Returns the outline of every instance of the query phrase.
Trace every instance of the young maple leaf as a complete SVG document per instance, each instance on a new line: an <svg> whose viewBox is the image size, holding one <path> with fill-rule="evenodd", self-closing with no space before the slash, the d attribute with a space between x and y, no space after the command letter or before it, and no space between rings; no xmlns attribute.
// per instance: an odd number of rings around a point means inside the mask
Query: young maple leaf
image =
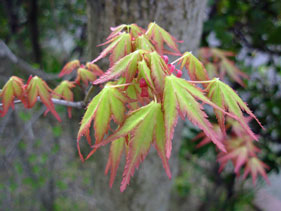
<svg viewBox="0 0 281 211"><path fill-rule="evenodd" d="M199 51L200 56L205 61L203 62L207 64L206 66L207 70L213 72L211 73L215 73L214 77L217 77L224 78L225 74L226 74L232 79L238 83L242 86L246 86L242 80L244 78L248 79L247 78L249 77L235 66L233 61L232 61L227 57L232 56L234 56L234 53L215 48L208 48L204 47L206 48L201 48ZM212 60L212 63L209 61Z"/></svg>
<svg viewBox="0 0 281 211"><path fill-rule="evenodd" d="M170 73L168 67L165 62L158 53L154 51L155 52L153 52L149 54L150 58L151 76L155 86L156 90L158 94L162 94L164 89L165 80L165 76L169 75Z"/></svg>
<svg viewBox="0 0 281 211"><path fill-rule="evenodd" d="M209 84L206 90L208 91L208 96L211 100L213 102L224 110L228 110L231 113L235 115L239 118L238 120L241 125L243 126L250 136L256 140L257 140L257 138L253 132L252 132L247 123L243 115L242 110L244 111L257 121L260 125L262 127L261 123L259 121L242 100L235 92L235 91L226 84L222 82L218 79L216 79ZM224 115L220 110L215 109L215 113L219 123L219 124L223 130L224 128L224 124L225 120Z"/></svg>
<svg viewBox="0 0 281 211"><path fill-rule="evenodd" d="M93 82L94 85L100 84L106 82L110 80L115 79L121 75L123 75L126 79L126 81L127 83L132 81L136 74L137 70L137 65L138 61L142 60L142 56L144 52L143 50L137 50L124 57L114 64L108 71L103 74L100 78Z"/></svg>
<svg viewBox="0 0 281 211"><path fill-rule="evenodd" d="M246 166L243 177L245 179L250 172L252 175L253 184L255 184L255 183L258 173L262 175L262 176L266 181L269 185L270 183L267 176L265 169L269 169L269 168L266 164L261 161L256 157L253 157L249 159L246 165Z"/></svg>
<svg viewBox="0 0 281 211"><path fill-rule="evenodd" d="M124 104L130 100L126 97L120 92L116 88L109 86L111 85L106 85L100 93L94 97L90 103L88 104L87 109L83 117L79 131L77 140L79 141L84 134L87 139L89 144L91 144L89 133L89 129L93 120L94 120L95 138L97 144L99 144L108 130L111 117L114 118L112 119L120 125L124 119L126 108ZM79 153L80 155L80 150Z"/></svg>
<svg viewBox="0 0 281 211"><path fill-rule="evenodd" d="M97 78L97 76L101 76L103 73L103 72L96 64L92 64L88 62L86 65L86 67L82 67L78 68L77 73L76 80L75 78L75 83L80 84L80 80L81 81L86 85L84 86L88 86L88 83L91 82L95 81Z"/></svg>
<svg viewBox="0 0 281 211"><path fill-rule="evenodd" d="M69 81L65 81L67 80L63 81L53 90L53 98L60 99L64 99L64 100L72 102L73 100L73 94L71 90L71 89L75 87L74 83ZM71 117L71 107L68 107L68 115L70 119Z"/></svg>
<svg viewBox="0 0 281 211"><path fill-rule="evenodd" d="M110 187L112 187L117 171L123 151L125 147L125 141L126 141L124 137L121 138L111 143L110 151L108 161L106 167L105 174L107 174L110 168L111 173L110 178Z"/></svg>
<svg viewBox="0 0 281 211"><path fill-rule="evenodd" d="M138 36L135 41L136 50L137 49L141 49L149 51L153 51L157 50L155 48L147 37L146 35L140 35L142 36Z"/></svg>
<svg viewBox="0 0 281 211"><path fill-rule="evenodd" d="M151 145L153 142L159 155L162 160L163 165L169 178L171 178L171 173L169 167L167 158L165 155L165 131L163 113L161 109L161 104L152 101L151 103L136 110L131 112L127 117L124 122L116 132L110 136L100 144L95 146L95 148L106 144L112 141L115 141L122 137L130 135L129 146L125 168L123 175L123 178L120 189L122 193L126 188L130 181L130 177L134 174L135 168L138 168L139 164L144 160L149 151Z"/></svg>
<svg viewBox="0 0 281 211"><path fill-rule="evenodd" d="M94 63L108 55L110 53L111 53L110 58L110 66L111 66L120 59L126 55L130 53L131 53L132 49L131 42L131 35L127 33L124 32L114 37L101 45L104 45L110 43L110 45L106 47L96 59L94 59L92 63Z"/></svg>
<svg viewBox="0 0 281 211"><path fill-rule="evenodd" d="M26 91L27 103L29 108L33 107L37 100L38 95L39 96L41 101L46 106L48 110L50 110L53 115L55 116L58 121L62 121L61 120L59 116L55 110L55 108L51 98L52 96L52 91L48 86L45 81L44 81L40 78L37 75L29 80L27 84Z"/></svg>
<svg viewBox="0 0 281 211"><path fill-rule="evenodd" d="M144 78L149 87L153 90L155 90L154 84L151 76L151 71L147 65L148 64L144 61L146 60L143 60L138 62L138 71L139 69L138 75L138 79L143 78Z"/></svg>
<svg viewBox="0 0 281 211"><path fill-rule="evenodd" d="M163 102L164 104L164 108L165 122L167 143L166 150L166 155L169 159L171 153L172 145L171 139L173 138L174 128L177 122L178 112L182 118L186 115L190 121L204 131L205 133L213 142L220 150L225 151L225 147L218 138L217 134L212 128L211 123L207 120L207 116L203 110L202 105L198 103L196 99L198 99L218 109L218 106L214 105L208 98L203 95L202 91L192 85L185 80L172 75L165 78L164 98Z"/></svg>
<svg viewBox="0 0 281 211"><path fill-rule="evenodd" d="M74 60L72 61L71 61L66 64L65 65L59 75L59 77L62 77L63 76L71 73L76 69L80 67L80 61L78 60Z"/></svg>
<svg viewBox="0 0 281 211"><path fill-rule="evenodd" d="M186 52L178 59L177 60L180 64L181 62L181 67L179 68L183 69L183 67L185 67L191 80L205 81L210 79L209 78L206 70L202 63L190 52Z"/></svg>
<svg viewBox="0 0 281 211"><path fill-rule="evenodd" d="M14 107L14 99L15 97L21 100L24 104L25 106L24 91L24 85L22 79L19 78L15 76L12 76L6 83L2 89L0 95L1 99L2 97L3 109L1 115L2 116L4 116L8 111L9 107L15 108Z"/></svg>
<svg viewBox="0 0 281 211"><path fill-rule="evenodd" d="M165 53L180 55L176 42L179 42L165 30L159 26L154 22L155 23L150 23L146 32L146 34L151 41L152 39L152 41L158 52L162 55ZM177 53L175 53L165 51L164 47L164 43L165 43L172 49Z"/></svg>
<svg viewBox="0 0 281 211"><path fill-rule="evenodd" d="M122 31L125 30L128 32L129 30L130 35L135 38L137 38L137 37L145 32L145 30L135 24L125 25L127 24L121 24L121 25L114 27L112 27L110 28L112 32L111 33L106 39L109 40L121 34Z"/></svg>

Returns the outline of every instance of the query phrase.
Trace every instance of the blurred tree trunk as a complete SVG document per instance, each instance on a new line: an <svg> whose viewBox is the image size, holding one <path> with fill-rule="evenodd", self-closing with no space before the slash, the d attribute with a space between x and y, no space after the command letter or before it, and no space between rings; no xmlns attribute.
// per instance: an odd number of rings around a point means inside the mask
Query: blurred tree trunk
<svg viewBox="0 0 281 211"><path fill-rule="evenodd" d="M200 40L204 15L204 11L206 6L206 0L173 0L167 1L145 0L129 0L125 1L115 0L88 0L88 35L89 59L91 60L97 56L101 49L96 47L96 45L103 42L108 34L110 26L116 26L122 23L136 23L142 27L146 28L149 23L155 21L178 39L184 41L180 49L182 52L187 51L196 51ZM97 210L118 210L127 211L131 210L136 211L141 210L154 211L159 210L164 211L169 209L169 201L172 188L173 182L168 179L162 166L161 160L157 157L157 153L151 150L146 160L141 164L124 193L120 193L119 190L122 172L124 165L121 164L115 183L112 189L109 188L108 183L109 177L103 175L107 160L107 151L101 151L95 154L93 159L96 163L96 167L93 171L93 183L94 193L93 198L96 202L96 206ZM170 162L173 178L174 179L178 171L178 154L181 138L181 130L184 124L180 121L175 131L172 156Z"/></svg>

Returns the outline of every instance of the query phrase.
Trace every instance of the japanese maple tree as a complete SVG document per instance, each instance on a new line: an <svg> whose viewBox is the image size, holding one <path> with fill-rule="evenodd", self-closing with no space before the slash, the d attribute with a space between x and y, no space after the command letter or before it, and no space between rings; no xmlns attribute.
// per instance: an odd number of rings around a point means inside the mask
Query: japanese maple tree
<svg viewBox="0 0 281 211"><path fill-rule="evenodd" d="M83 65L77 59L66 64L59 75L63 77L75 73L77 77L72 81L64 80L52 91L42 78L36 76L32 77L24 84L23 80L13 75L4 86L0 95L2 102L1 116L5 115L10 107L14 107L15 102L22 102L26 108L32 108L37 101L41 101L60 122L60 118L55 109L54 103L59 103L67 106L70 118L73 98L72 88L76 86L84 88L91 84L82 106L86 106L86 110L81 122L77 138L77 146L79 155L82 161L89 158L101 147L110 144L110 149L106 172L111 172L110 181L110 187L113 183L123 154L127 157L120 190L124 191L135 171L148 154L151 146L155 147L169 178L172 176L168 162L172 152L172 142L175 128L178 118L187 119L203 131L205 137L203 144L213 142L218 150L219 162L224 166L227 160L232 160L235 166L235 172L239 173L245 165L245 176L251 172L255 181L258 172L265 177L265 165L256 156L257 151L252 140L258 140L248 125L248 120L244 115L244 111L260 124L254 115L233 89L218 78L210 78L204 65L190 52L181 53L178 48L178 41L166 31L155 23L150 23L146 30L134 24L128 25L123 24L111 29L111 33L102 45L107 45L96 59ZM217 50L212 53L221 60L227 72L231 71L227 53ZM219 125L214 127L209 120L204 104L213 107ZM226 130L226 119L238 128L235 134L238 138L229 140ZM79 143L84 135L91 149L88 155L84 156L80 150ZM109 56L109 67L104 73L95 63ZM94 98L89 99L90 94L96 85L102 89ZM180 57L173 62L169 62L168 54ZM242 85L242 80L238 76L233 78ZM205 52L203 61L209 59L209 54ZM189 79L182 78L183 72L186 72ZM95 143L92 142L92 130L94 135Z"/></svg>

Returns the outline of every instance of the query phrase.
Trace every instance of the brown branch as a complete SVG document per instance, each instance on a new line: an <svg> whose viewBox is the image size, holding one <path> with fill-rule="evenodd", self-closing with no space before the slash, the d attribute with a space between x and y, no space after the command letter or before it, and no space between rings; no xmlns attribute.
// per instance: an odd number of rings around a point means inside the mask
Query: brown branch
<svg viewBox="0 0 281 211"><path fill-rule="evenodd" d="M58 74L52 74L46 73L42 70L40 69L34 68L26 62L23 60L17 57L8 47L1 39L0 42L0 58L4 58L7 59L13 64L17 65L17 66L28 74L36 75L40 77L45 80L52 80L57 79L59 78Z"/></svg>

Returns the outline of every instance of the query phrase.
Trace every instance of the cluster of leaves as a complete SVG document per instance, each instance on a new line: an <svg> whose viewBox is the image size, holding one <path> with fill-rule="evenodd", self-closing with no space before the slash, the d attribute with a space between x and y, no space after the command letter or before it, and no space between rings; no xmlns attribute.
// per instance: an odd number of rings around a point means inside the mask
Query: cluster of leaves
<svg viewBox="0 0 281 211"><path fill-rule="evenodd" d="M214 125L214 129L216 130L220 140L226 145L227 153L223 152L219 152L217 156L220 167L219 171L222 171L226 166L229 160L231 161L234 167L234 171L237 176L239 176L241 172L241 167L245 168L243 176L244 180L251 172L253 183L254 185L258 174L258 173L262 175L269 185L269 181L267 177L265 169L269 169L269 167L265 164L257 157L257 153L261 150L254 144L254 140L247 134L241 125L228 118L227 117L227 122L226 126L228 131L227 135L223 134L218 125ZM194 141L200 141L200 143L196 145L197 148L202 147L211 142L210 138L203 133L199 133L194 139ZM247 121L251 121L251 118L248 118Z"/></svg>
<svg viewBox="0 0 281 211"><path fill-rule="evenodd" d="M96 59L84 66L77 60L67 63L61 72L60 77L77 69L76 85L82 81L86 85L93 80L93 86L97 85L102 87L101 91L90 101L82 120L77 139L78 151L82 161L84 157L80 151L79 142L84 135L93 149L86 158L90 158L98 148L111 143L109 157L105 172L111 171L110 186L112 186L122 155L127 156L120 190L124 192L135 170L148 154L151 144L155 147L162 162L167 175L171 179L171 174L168 162L171 154L174 131L179 115L182 119L186 118L200 129L219 150L226 155L230 153L227 143L221 139L220 134L211 124L205 111L203 104L207 104L213 108L222 134L226 135L225 119L226 115L243 128L244 133L256 141L258 139L250 129L244 116L243 111L258 121L248 107L228 85L216 78L210 80L204 65L190 52L180 53L177 45L178 41L162 28L155 23L150 23L146 31L135 24L127 25L123 24L117 27L111 28L112 32L103 45L108 45ZM18 93L16 85L7 83L0 94L7 108L12 104L15 96L27 105L34 105L39 96L42 101L52 113L56 115L51 99L50 89L39 77L33 77L27 86L20 84L22 92ZM70 90L73 86L74 82L62 82L56 89L57 95L66 100L74 100ZM103 74L95 63L106 56L109 55L110 62L108 70ZM171 63L165 54L180 55L178 59ZM90 129L93 123L95 143L92 146ZM187 80L180 78L185 68L191 80ZM2 113L6 113L6 108ZM178 64L179 69L175 68Z"/></svg>
<svg viewBox="0 0 281 211"><path fill-rule="evenodd" d="M232 52L230 51L226 51L216 48L212 48L204 47L199 49L199 56L200 58L203 62L206 67L208 73L210 77L218 77L222 79L226 75L231 79L239 84L244 87L245 85L242 79L248 79L248 76L243 72L237 68L232 60L227 57L232 57L236 55Z"/></svg>
<svg viewBox="0 0 281 211"><path fill-rule="evenodd" d="M76 70L77 75L75 81L63 80L53 91L43 79L37 76L30 76L26 84L24 84L23 79L16 76L12 76L5 84L1 91L0 96L2 102L1 106L3 110L0 110L2 118L7 112L10 107L14 108L15 99L17 99L23 104L25 108L31 108L35 105L36 101L40 101L45 105L47 109L45 113L51 112L59 122L61 119L56 111L54 106L53 99L62 99L68 102L73 102L74 98L72 90L76 85L80 85L81 82L87 86L89 82L96 81L97 77L103 74L102 70L98 66L94 64L87 63L86 66L82 64L81 66L78 60L76 60L66 64L60 74L61 77L65 75L70 74ZM68 111L69 119L71 116L71 107L68 107Z"/></svg>

